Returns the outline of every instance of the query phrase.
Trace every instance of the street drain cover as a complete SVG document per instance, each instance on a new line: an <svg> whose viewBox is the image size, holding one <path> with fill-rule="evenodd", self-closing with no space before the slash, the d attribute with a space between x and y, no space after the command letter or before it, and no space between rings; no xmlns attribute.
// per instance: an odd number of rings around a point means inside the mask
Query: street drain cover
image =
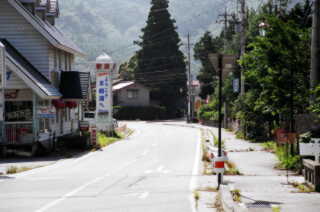
<svg viewBox="0 0 320 212"><path fill-rule="evenodd" d="M247 208L272 208L271 204L270 202L262 201L257 201L253 203L246 203Z"/></svg>

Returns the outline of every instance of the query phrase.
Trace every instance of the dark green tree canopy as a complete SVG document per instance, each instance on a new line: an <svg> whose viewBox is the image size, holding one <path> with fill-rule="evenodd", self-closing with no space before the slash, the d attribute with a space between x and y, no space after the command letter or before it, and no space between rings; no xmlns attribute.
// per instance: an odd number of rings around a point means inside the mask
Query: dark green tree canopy
<svg viewBox="0 0 320 212"><path fill-rule="evenodd" d="M161 102L165 106L174 108L181 98L184 98L186 90L186 67L184 55L180 50L181 41L176 30L175 22L172 18L168 10L169 2L168 0L151 0L151 7L146 26L142 30L143 35L140 37L142 41L135 42L142 48L137 53L137 67L135 73L136 82L137 81L153 89L153 97Z"/></svg>
<svg viewBox="0 0 320 212"><path fill-rule="evenodd" d="M222 39L218 37L214 38L212 36L210 32L206 32L200 40L201 41L197 42L194 48L194 56L195 60L197 60L201 62L202 67L201 67L199 75L197 77L201 84L201 91L200 96L202 99L206 99L208 95L212 95L214 91L214 87L215 85L214 79L216 75L216 72L209 59L209 54L218 52L221 47L222 47L223 43Z"/></svg>

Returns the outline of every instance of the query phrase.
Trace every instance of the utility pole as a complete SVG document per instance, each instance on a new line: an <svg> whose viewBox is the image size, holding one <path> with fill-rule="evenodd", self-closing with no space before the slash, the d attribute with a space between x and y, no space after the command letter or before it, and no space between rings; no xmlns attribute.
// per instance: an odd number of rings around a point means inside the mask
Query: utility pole
<svg viewBox="0 0 320 212"><path fill-rule="evenodd" d="M219 15L219 17L222 17L223 19L219 21L216 22L221 23L225 24L224 25L224 53L226 53L227 49L227 36L228 22L228 18L233 16L231 15L233 14L228 14L227 9L228 8L225 8L225 12L224 13ZM227 127L228 121L227 123L228 105L226 101L224 104L224 127Z"/></svg>
<svg viewBox="0 0 320 212"><path fill-rule="evenodd" d="M187 46L188 50L188 108L187 123L192 122L193 116L192 111L191 104L192 96L191 98L192 92L192 87L191 70L191 56L190 39L190 33L188 33L188 42Z"/></svg>
<svg viewBox="0 0 320 212"><path fill-rule="evenodd" d="M227 35L228 19L230 17L232 17L232 14L228 14L227 10L226 8L224 13L219 15L219 17L222 17L222 20L218 20L217 23L223 23L224 25L224 53L226 52L227 48Z"/></svg>
<svg viewBox="0 0 320 212"><path fill-rule="evenodd" d="M320 33L320 0L314 0L314 6L312 30L312 36L311 57L311 67L310 80L310 84L311 88L314 88L319 84L320 80L320 59L319 61L320 53L320 37L319 39ZM311 96L311 100L313 101L315 96Z"/></svg>
<svg viewBox="0 0 320 212"><path fill-rule="evenodd" d="M240 58L245 54L246 42L246 21L247 23L246 16L246 0L239 0L240 2L241 7L240 8L241 28L240 37ZM245 79L244 74L242 68L241 71L241 89L240 94L243 95L244 95L245 91Z"/></svg>

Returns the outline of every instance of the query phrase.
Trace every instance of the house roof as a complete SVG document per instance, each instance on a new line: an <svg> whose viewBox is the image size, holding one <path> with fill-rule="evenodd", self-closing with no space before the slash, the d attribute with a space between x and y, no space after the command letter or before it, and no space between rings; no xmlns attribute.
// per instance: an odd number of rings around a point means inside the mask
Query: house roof
<svg viewBox="0 0 320 212"><path fill-rule="evenodd" d="M50 44L57 48L76 55L84 56L85 55L80 48L77 47L72 41L65 37L61 31L56 27L52 25L47 21L44 21L37 16L32 14L17 0L8 0L8 1L26 20L41 34L47 39Z"/></svg>
<svg viewBox="0 0 320 212"><path fill-rule="evenodd" d="M18 76L20 76L22 80L26 82L40 97L45 98L60 98L62 95L57 88L54 87L47 78L42 75L33 65L14 48L6 39L0 40L0 42L5 46L7 54L6 55L6 59L12 64L19 70Z"/></svg>
<svg viewBox="0 0 320 212"><path fill-rule="evenodd" d="M113 86L112 90L115 91L117 91L132 85L136 83L132 81L128 81L130 82L124 82L117 84L114 86Z"/></svg>

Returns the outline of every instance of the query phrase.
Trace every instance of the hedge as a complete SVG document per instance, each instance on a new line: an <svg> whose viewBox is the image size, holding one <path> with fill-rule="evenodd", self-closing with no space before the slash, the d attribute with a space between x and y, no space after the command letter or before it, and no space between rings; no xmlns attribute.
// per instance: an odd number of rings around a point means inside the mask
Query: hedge
<svg viewBox="0 0 320 212"><path fill-rule="evenodd" d="M139 119L140 120L154 120L165 119L166 117L166 110L164 107L156 106L118 106L114 107L114 118L118 119L119 120L135 120Z"/></svg>

